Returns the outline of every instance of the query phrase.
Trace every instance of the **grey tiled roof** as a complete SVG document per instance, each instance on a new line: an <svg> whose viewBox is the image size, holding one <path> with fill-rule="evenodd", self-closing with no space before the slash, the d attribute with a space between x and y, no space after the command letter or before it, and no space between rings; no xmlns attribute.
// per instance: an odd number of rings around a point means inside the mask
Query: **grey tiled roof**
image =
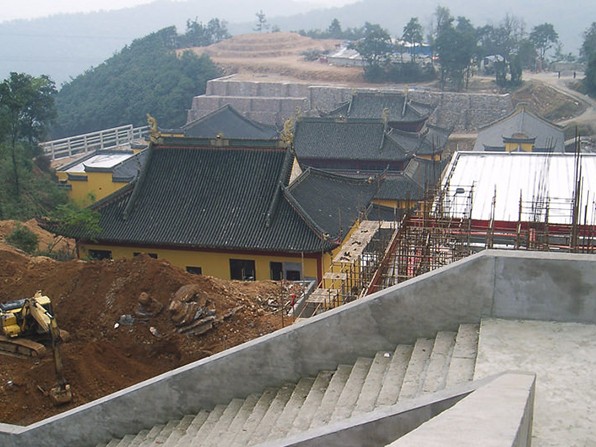
<svg viewBox="0 0 596 447"><path fill-rule="evenodd" d="M350 120L323 118L301 118L296 124L294 140L294 146L298 160L311 158L333 160L401 160L406 159L407 155L394 140L386 141L386 125L382 120L348 119Z"/></svg>
<svg viewBox="0 0 596 447"><path fill-rule="evenodd" d="M413 122L427 119L435 108L430 105L412 101L406 98L406 94L394 92L355 92L350 101L328 114L330 116L343 116L351 118L363 118L382 119L386 109L388 122Z"/></svg>
<svg viewBox="0 0 596 447"><path fill-rule="evenodd" d="M248 119L228 104L192 122L188 123L182 128L184 135L188 137L211 138L221 135L225 138L236 139L274 139L278 137L278 132L275 126L264 124Z"/></svg>
<svg viewBox="0 0 596 447"><path fill-rule="evenodd" d="M478 151L491 150L491 148L504 148L503 138L510 138L515 136L519 138L535 138L535 148L536 152L555 152L564 153L564 133L563 129L526 110L523 106L517 109L511 114L480 129L475 145L473 150Z"/></svg>
<svg viewBox="0 0 596 447"><path fill-rule="evenodd" d="M310 168L305 171L285 190L286 196L292 203L299 204L299 212L308 215L311 220L324 229L332 239L341 239L345 236L356 220L364 215L378 189L383 182L377 178L355 178L334 174Z"/></svg>
<svg viewBox="0 0 596 447"><path fill-rule="evenodd" d="M93 207L99 211L102 231L94 240L100 243L135 246L254 251L286 253L316 253L329 250L339 243L336 236L341 235L340 227L347 231L357 216L358 211L368 205L378 185L323 173L305 173L298 182L287 188L293 157L290 151L269 140L236 140L217 146L210 145L209 140L182 138L165 138L162 143L151 145L143 171L136 181L100 201ZM84 240L84 233L68 234ZM326 233L333 237L322 237Z"/></svg>

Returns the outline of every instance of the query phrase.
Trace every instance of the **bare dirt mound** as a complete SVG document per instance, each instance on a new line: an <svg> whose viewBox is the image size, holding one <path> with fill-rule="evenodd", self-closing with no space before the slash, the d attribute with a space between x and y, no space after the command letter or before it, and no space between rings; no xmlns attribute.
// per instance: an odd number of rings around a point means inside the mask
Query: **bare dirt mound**
<svg viewBox="0 0 596 447"><path fill-rule="evenodd" d="M523 86L512 93L512 101L514 106L520 103L524 103L528 104L531 111L544 118L553 122L557 122L572 118L579 115L587 109L584 104L546 84L539 81L531 80L525 82Z"/></svg>
<svg viewBox="0 0 596 447"><path fill-rule="evenodd" d="M215 278L188 274L165 261L143 256L128 260L104 261L76 261L60 262L42 257L29 257L12 250L5 250L0 245L0 302L33 295L39 289L52 300L60 327L70 332L71 340L61 346L66 378L72 387L74 398L72 403L60 408L53 407L42 391L50 389L55 381L52 359L50 354L39 361L0 356L0 422L25 425L91 401L146 379L273 331L282 326L281 316L276 307L278 301L286 300L292 292L289 285L271 281L259 282L224 281ZM180 286L195 283L218 317L236 311L203 335L185 335L178 332L167 310L171 298ZM134 316L140 293L145 292L164 305L159 315L144 320Z"/></svg>
<svg viewBox="0 0 596 447"><path fill-rule="evenodd" d="M266 76L273 79L280 76L285 80L310 81L336 83L363 83L363 73L362 68L333 66L324 61L307 61L304 56L304 52L333 52L341 42L337 40L315 40L295 33L283 32L238 35L207 47L191 48L197 54L208 54L223 70L225 74L232 74L258 76Z"/></svg>

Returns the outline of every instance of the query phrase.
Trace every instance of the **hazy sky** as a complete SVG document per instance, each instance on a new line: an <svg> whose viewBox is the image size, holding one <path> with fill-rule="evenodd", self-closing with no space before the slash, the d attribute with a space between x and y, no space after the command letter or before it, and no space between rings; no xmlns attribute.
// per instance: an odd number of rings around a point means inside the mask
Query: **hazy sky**
<svg viewBox="0 0 596 447"><path fill-rule="evenodd" d="M43 17L60 13L70 13L87 12L105 10L120 9L153 2L154 0L4 0L0 8L0 22L16 19L27 19ZM293 0L296 1L328 6L338 6L358 1L356 0ZM173 0L176 1L185 1L183 0Z"/></svg>

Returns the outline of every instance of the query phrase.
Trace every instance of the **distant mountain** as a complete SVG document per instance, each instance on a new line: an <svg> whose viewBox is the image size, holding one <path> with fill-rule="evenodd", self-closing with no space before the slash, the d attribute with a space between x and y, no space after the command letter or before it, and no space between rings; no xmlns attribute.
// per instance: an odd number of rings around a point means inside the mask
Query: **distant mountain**
<svg viewBox="0 0 596 447"><path fill-rule="evenodd" d="M553 24L564 46L564 52L577 53L583 39L582 34L596 18L596 2L589 0L571 0L562 3L558 0L525 1L503 0L499 2L458 0L364 0L338 8L315 9L311 4L292 1L264 0L253 1L221 0L192 0L182 1L159 0L152 3L122 10L84 14L58 15L42 19L0 23L0 79L5 79L11 71L24 72L34 75L48 74L60 85L91 67L98 65L133 40L170 25L177 25L179 34L184 32L187 20L196 18L204 23L215 17L228 21L228 29L234 34L252 32L256 22L256 12L261 10L266 14L267 22L285 31L327 28L333 19L337 18L343 27L360 27L366 21L380 24L395 35L401 35L404 27L411 17L417 17L426 29L438 4L449 8L453 16L466 16L476 27L488 23L497 24L508 14L524 19L528 33L534 26L547 22Z"/></svg>

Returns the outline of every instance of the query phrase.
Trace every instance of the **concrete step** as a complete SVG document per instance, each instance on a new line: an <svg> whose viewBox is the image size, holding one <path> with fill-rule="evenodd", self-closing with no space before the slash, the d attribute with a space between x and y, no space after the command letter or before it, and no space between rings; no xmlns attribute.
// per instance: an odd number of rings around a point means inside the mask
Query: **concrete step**
<svg viewBox="0 0 596 447"><path fill-rule="evenodd" d="M203 410L196 414L193 418L190 424L183 435L176 442L173 446L176 447L185 447L190 446L197 433L203 424L207 419L209 415L209 411Z"/></svg>
<svg viewBox="0 0 596 447"><path fill-rule="evenodd" d="M289 435L293 435L305 431L310 427L313 417L320 405L323 399L326 390L334 373L333 371L321 371L317 376L312 386L308 395L298 413L288 433Z"/></svg>
<svg viewBox="0 0 596 447"><path fill-rule="evenodd" d="M356 404L361 394L363 385L372 365L373 359L361 357L363 358L358 358L354 366L338 400L330 420L332 422L349 418L356 406Z"/></svg>
<svg viewBox="0 0 596 447"><path fill-rule="evenodd" d="M459 327L446 381L446 387L451 387L455 385L473 380L474 372L478 350L479 328L479 324L463 324Z"/></svg>
<svg viewBox="0 0 596 447"><path fill-rule="evenodd" d="M251 394L245 399L243 404L229 426L227 432L222 435L218 445L231 445L232 442L237 433L241 432L244 425L254 409L261 396L262 395Z"/></svg>
<svg viewBox="0 0 596 447"><path fill-rule="evenodd" d="M113 438L115 439L109 440L111 441L106 444L106 447L115 447L122 442L123 439L117 438Z"/></svg>
<svg viewBox="0 0 596 447"><path fill-rule="evenodd" d="M208 435L201 441L200 445L207 447L222 445L218 442L225 432L226 433L231 423L244 403L244 399L233 399L226 407L224 411Z"/></svg>
<svg viewBox="0 0 596 447"><path fill-rule="evenodd" d="M329 385L324 395L320 405L313 417L310 426L310 428L326 425L330 420L338 400L346 384L352 369L352 365L339 365L329 383Z"/></svg>
<svg viewBox="0 0 596 447"><path fill-rule="evenodd" d="M172 420L167 423L161 431L156 437L153 443L155 445L163 445L176 428L180 423L180 420Z"/></svg>
<svg viewBox="0 0 596 447"><path fill-rule="evenodd" d="M421 391L423 393L430 393L445 389L446 379L456 338L456 332L440 331L437 335L434 342L427 369Z"/></svg>
<svg viewBox="0 0 596 447"><path fill-rule="evenodd" d="M390 363L387 369L379 395L377 399L376 406L378 407L394 405L397 402L401 389L406 372L413 350L413 345L398 345L393 353Z"/></svg>
<svg viewBox="0 0 596 447"><path fill-rule="evenodd" d="M277 389L271 388L266 390L260 397L253 410L247 419L241 430L234 437L231 444L233 446L243 447L247 445L250 438L259 424L264 415L265 415L277 393Z"/></svg>
<svg viewBox="0 0 596 447"><path fill-rule="evenodd" d="M355 408L351 415L362 414L373 410L374 409L381 390L386 373L391 361L391 352L378 352L375 356L367 376L362 387L360 395L357 400Z"/></svg>
<svg viewBox="0 0 596 447"><path fill-rule="evenodd" d="M136 435L125 435L119 442L115 444L115 447L130 447L132 442L136 439ZM110 446L110 443L108 443L108 446Z"/></svg>
<svg viewBox="0 0 596 447"><path fill-rule="evenodd" d="M292 426L294 421L306 399L316 379L312 377L307 377L301 379L297 384L283 411L277 420L268 437L269 440L284 438L287 434Z"/></svg>
<svg viewBox="0 0 596 447"><path fill-rule="evenodd" d="M193 437L190 444L187 444L193 447L200 447L202 442L210 433L212 429L213 429L224 412L227 406L223 404L220 404L215 406L213 410L209 414L207 418Z"/></svg>
<svg viewBox="0 0 596 447"><path fill-rule="evenodd" d="M163 442L162 447L171 447L175 446L179 439L183 437L186 433L191 424L195 420L196 415L186 415L181 419L179 423L172 431L169 437Z"/></svg>
<svg viewBox="0 0 596 447"><path fill-rule="evenodd" d="M142 443L149 432L149 430L143 430L134 436L133 440L129 443L129 447L139 447L141 443Z"/></svg>
<svg viewBox="0 0 596 447"><path fill-rule="evenodd" d="M275 425L277 420L282 413L285 407L293 393L295 388L295 384L284 384L279 390L268 409L256 428L249 440L249 445L256 445L267 440L269 434Z"/></svg>
<svg viewBox="0 0 596 447"><path fill-rule="evenodd" d="M425 376L428 363L434 343L434 339L421 338L416 341L403 381L398 400L413 398L419 395Z"/></svg>
<svg viewBox="0 0 596 447"><path fill-rule="evenodd" d="M149 447L165 426L164 424L158 424L151 428L147 434L143 439L138 445L140 447Z"/></svg>

